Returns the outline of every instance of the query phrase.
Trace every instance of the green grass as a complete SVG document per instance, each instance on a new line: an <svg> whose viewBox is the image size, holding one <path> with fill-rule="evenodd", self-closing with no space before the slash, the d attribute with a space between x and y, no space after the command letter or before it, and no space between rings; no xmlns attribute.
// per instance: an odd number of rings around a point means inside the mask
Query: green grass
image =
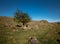
<svg viewBox="0 0 60 44"><path fill-rule="evenodd" d="M36 30L37 29L24 30L23 30L19 28L17 28L18 30L18 32L13 32L13 29L5 27L4 28L0 28L0 44L28 44L28 42L30 38L30 37L35 36L36 36L37 40L38 38L39 44L60 44L60 43L56 41L56 39L60 39L60 35L58 34L56 34L60 31L59 27L60 29L60 24L59 26L55 26L51 27L52 26L47 26L43 25L45 26L40 26L40 29Z"/></svg>

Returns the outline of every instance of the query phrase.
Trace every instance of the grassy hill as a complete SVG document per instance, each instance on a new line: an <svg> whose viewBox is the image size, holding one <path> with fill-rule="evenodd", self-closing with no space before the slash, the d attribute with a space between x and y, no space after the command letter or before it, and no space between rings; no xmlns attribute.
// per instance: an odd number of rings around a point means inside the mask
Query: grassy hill
<svg viewBox="0 0 60 44"><path fill-rule="evenodd" d="M29 37L36 36L37 40L38 38L39 44L60 44L60 22L57 22L51 23L45 20L39 21L32 21L28 23L31 28L32 29L24 30L23 30L19 27L17 27L14 25L18 23L14 22L15 21L11 18L7 17L0 17L0 44L28 44L28 40L31 38ZM16 28L18 31L14 31L15 29ZM8 24L6 27L5 24ZM14 26L16 27L14 28L11 27L15 27Z"/></svg>

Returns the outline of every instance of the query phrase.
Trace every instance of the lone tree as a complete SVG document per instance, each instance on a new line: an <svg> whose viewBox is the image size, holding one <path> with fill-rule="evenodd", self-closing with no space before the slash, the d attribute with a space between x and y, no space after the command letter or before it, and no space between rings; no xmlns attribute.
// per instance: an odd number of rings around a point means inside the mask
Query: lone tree
<svg viewBox="0 0 60 44"><path fill-rule="evenodd" d="M23 23L23 25L24 25L30 21L32 19L30 17L27 13L21 12L18 8L16 12L15 11L14 19L18 20L16 21L19 22Z"/></svg>

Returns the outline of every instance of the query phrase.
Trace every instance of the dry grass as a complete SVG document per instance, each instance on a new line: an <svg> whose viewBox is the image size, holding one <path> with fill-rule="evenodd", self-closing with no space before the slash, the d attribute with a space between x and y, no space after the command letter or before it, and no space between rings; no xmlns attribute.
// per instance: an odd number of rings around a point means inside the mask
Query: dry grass
<svg viewBox="0 0 60 44"><path fill-rule="evenodd" d="M60 32L60 23L52 23L46 22L44 21L45 22L41 21L42 22L37 21L35 21L37 22L33 21L29 23L30 27L33 27L31 29L27 30L23 30L19 27L16 27L16 28L18 31L13 32L14 29L10 27L4 27L4 24L2 24L8 21L1 20L0 23L0 44L28 44L28 40L31 38L29 37L36 36L37 40L38 38L39 44L60 44L60 40L59 42L60 38L60 34L57 33ZM7 22L11 22L11 24L13 27L16 23L13 21L8 20L10 21ZM38 26L38 29L35 27ZM58 38L58 42L57 40ZM4 21L4 22L3 23L3 21Z"/></svg>

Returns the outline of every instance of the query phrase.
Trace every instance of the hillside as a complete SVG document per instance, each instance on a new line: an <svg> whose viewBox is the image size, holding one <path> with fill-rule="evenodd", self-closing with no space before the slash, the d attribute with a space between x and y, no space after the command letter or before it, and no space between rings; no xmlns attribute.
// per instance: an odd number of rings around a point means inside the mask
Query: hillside
<svg viewBox="0 0 60 44"><path fill-rule="evenodd" d="M20 27L16 27L16 23L17 24L13 19L14 18L10 18L5 16L3 17L4 16L0 16L0 44L28 44L28 39L29 41L30 37L34 36L38 39L39 43L40 44L60 44L60 22L57 22L51 23L45 20L37 21L32 21L28 23L26 24L28 24L30 29L24 30L23 31ZM18 30L19 31L14 31L14 30Z"/></svg>

